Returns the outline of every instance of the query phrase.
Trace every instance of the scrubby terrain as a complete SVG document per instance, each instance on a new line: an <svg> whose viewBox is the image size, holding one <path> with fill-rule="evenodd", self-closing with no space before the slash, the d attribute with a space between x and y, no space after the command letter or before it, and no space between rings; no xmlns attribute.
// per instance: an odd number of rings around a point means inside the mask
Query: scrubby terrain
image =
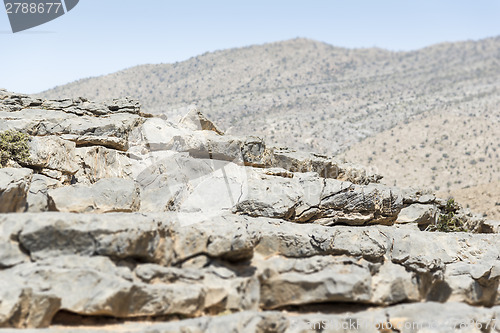
<svg viewBox="0 0 500 333"><path fill-rule="evenodd" d="M500 110L500 37L483 40L441 44L410 52L392 52L380 49L345 49L306 39L300 39L204 54L180 63L138 66L106 76L81 80L41 93L41 97L59 98L85 96L92 99L103 100L118 96L131 96L140 100L146 112L167 114L172 117L184 115L186 104L194 103L230 134L259 135L270 144L333 155L340 153L349 160L377 168L385 177L385 184L429 186L446 194L458 195L459 191L468 187L485 188L489 183L500 181L498 150ZM491 197L488 193L475 191L482 199L466 201L472 208L486 212L490 218L500 218L496 204L500 199Z"/></svg>
<svg viewBox="0 0 500 333"><path fill-rule="evenodd" d="M33 328L34 332L254 332L340 332L346 326L360 332L457 332L495 332L500 311L500 241L500 221L486 220L451 201L436 196L432 190L404 188L379 184L380 176L369 169L321 154L274 147L256 137L226 135L196 107L186 107L187 114L175 122L142 109L139 102L125 97L100 103L82 99L44 100L0 90L0 132L27 138L26 144L11 152L0 170L0 328Z"/></svg>

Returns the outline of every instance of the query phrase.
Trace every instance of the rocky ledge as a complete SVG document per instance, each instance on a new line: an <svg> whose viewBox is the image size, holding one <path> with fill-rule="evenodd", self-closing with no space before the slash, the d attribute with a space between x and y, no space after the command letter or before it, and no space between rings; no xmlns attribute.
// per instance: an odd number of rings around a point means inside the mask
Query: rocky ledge
<svg viewBox="0 0 500 333"><path fill-rule="evenodd" d="M1 143L0 149L24 148L27 158L20 158L13 150L4 154L0 175L0 328L32 328L43 332L103 330L130 332L348 332L443 332L461 330L469 332L494 332L500 309L500 250L498 221L484 221L453 202L441 199L427 191L389 187L377 183L382 177L362 167L317 154L267 147L259 137L228 137L194 107L177 123L141 112L139 103L127 98L96 104L85 99L48 101L0 90L0 133L21 133L26 142Z"/></svg>

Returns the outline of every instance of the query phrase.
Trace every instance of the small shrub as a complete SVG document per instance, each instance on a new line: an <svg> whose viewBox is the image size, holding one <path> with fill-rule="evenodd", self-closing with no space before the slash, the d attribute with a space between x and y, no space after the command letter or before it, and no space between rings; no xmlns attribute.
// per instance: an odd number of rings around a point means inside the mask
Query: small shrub
<svg viewBox="0 0 500 333"><path fill-rule="evenodd" d="M29 135L16 131L8 130L0 133L0 167L5 167L8 161L11 160L15 161L21 164L29 162L29 149L28 145Z"/></svg>
<svg viewBox="0 0 500 333"><path fill-rule="evenodd" d="M459 208L458 204L455 202L453 198L449 198L446 205L444 208L444 213L441 213L438 220L436 224L427 226L427 231L452 232L464 232L468 231L464 225L463 221L462 221L456 216L456 212Z"/></svg>

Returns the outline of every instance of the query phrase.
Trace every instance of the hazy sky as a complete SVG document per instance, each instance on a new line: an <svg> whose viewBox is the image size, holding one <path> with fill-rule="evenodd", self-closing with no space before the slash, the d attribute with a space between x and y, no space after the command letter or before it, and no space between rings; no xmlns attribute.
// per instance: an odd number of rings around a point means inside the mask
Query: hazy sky
<svg viewBox="0 0 500 333"><path fill-rule="evenodd" d="M12 34L5 9L0 8L0 87L17 92L34 93L81 78L105 74L143 63L169 63L184 60L208 51L283 40L298 37L305 37L344 47L370 47L374 46L395 50L412 50L440 42L482 38L500 35L500 0L408 0L386 1L382 0L302 1L286 0L217 1L119 0L82 0L72 11L53 21L25 32Z"/></svg>

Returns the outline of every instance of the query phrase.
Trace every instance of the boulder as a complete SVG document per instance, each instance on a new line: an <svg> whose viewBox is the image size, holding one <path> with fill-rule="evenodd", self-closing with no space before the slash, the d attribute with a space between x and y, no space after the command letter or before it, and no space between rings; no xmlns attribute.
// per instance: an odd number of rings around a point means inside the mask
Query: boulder
<svg viewBox="0 0 500 333"><path fill-rule="evenodd" d="M62 185L56 180L40 174L34 174L30 186L28 194L27 192L26 212L34 213L39 212L44 212L49 210L49 200L48 193L49 189L54 189Z"/></svg>
<svg viewBox="0 0 500 333"><path fill-rule="evenodd" d="M2 168L0 171L0 213L17 212L23 212L26 208L26 200L30 185L31 180L33 175L33 171L29 169L9 168Z"/></svg>
<svg viewBox="0 0 500 333"><path fill-rule="evenodd" d="M117 178L132 179L132 163L131 159L127 157L126 153L101 146L95 146L91 147L84 147L76 148L75 154L78 167L78 171L75 175L75 181L80 184L90 185L95 183L102 179L111 178Z"/></svg>
<svg viewBox="0 0 500 333"><path fill-rule="evenodd" d="M60 139L58 136L45 136L43 137L32 137L29 142L30 156L30 161L27 163L32 167L43 169L47 169L59 171L63 173L73 175L78 171L78 166L76 162L75 149L76 143Z"/></svg>
<svg viewBox="0 0 500 333"><path fill-rule="evenodd" d="M439 211L435 205L423 204L411 204L400 211L396 220L396 223L415 223L419 225L426 226L430 224L436 224L439 216Z"/></svg>
<svg viewBox="0 0 500 333"><path fill-rule="evenodd" d="M220 135L224 135L224 133L219 130L212 121L208 120L200 111L196 106L193 105L188 108L187 114L178 122L180 126L193 131L200 130L208 131L212 131Z"/></svg>
<svg viewBox="0 0 500 333"><path fill-rule="evenodd" d="M138 211L140 206L140 190L136 183L132 180L117 178L107 178L99 181L89 186L79 184L52 189L48 191L50 206L50 210L64 212L87 213L131 212Z"/></svg>

